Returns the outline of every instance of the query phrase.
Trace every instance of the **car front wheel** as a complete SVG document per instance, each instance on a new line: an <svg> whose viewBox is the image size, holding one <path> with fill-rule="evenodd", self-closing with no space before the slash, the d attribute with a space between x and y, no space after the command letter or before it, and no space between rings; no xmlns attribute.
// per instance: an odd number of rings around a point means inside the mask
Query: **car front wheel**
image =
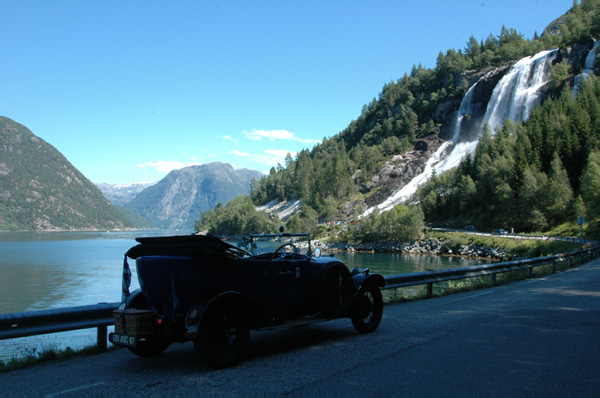
<svg viewBox="0 0 600 398"><path fill-rule="evenodd" d="M225 368L237 364L241 360L249 339L249 323L248 318L240 305L234 302L222 302L211 305L205 314L197 336L194 342L194 347L198 355L206 361L208 365L214 368Z"/></svg>
<svg viewBox="0 0 600 398"><path fill-rule="evenodd" d="M376 286L370 286L361 291L355 302L351 317L352 323L356 330L361 333L370 333L376 330L380 323L383 312L383 301L380 289Z"/></svg>

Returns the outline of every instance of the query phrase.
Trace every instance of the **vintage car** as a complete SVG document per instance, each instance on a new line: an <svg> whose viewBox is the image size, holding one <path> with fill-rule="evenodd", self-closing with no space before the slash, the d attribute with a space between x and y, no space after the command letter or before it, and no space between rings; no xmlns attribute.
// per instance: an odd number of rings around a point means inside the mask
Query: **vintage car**
<svg viewBox="0 0 600 398"><path fill-rule="evenodd" d="M113 344L128 347L130 351L139 356L152 356L160 354L173 342L193 341L196 352L209 365L216 368L228 367L240 362L249 339L249 330L268 330L288 326L298 326L340 318L349 318L358 332L368 333L376 330L382 318L383 302L380 290L385 284L384 277L356 267L351 272L342 261L332 256L320 257L320 250L311 247L310 234L246 235L237 246L213 236L198 235L143 238L135 239L140 243L126 252L123 271L123 304L114 313L116 331L108 336ZM128 257L135 260L140 289L129 293L131 274L127 261Z"/></svg>

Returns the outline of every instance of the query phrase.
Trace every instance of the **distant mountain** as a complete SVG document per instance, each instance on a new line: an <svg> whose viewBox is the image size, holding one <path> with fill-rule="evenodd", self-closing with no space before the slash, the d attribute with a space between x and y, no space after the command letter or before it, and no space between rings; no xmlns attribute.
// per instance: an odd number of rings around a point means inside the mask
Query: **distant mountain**
<svg viewBox="0 0 600 398"><path fill-rule="evenodd" d="M103 183L95 183L102 193L113 205L124 206L133 200L137 194L138 194L146 188L157 183L155 182L144 182L140 183L135 183L114 185Z"/></svg>
<svg viewBox="0 0 600 398"><path fill-rule="evenodd" d="M219 203L224 205L238 196L249 194L251 181L263 177L262 172L245 169L235 170L230 164L215 162L198 166L192 166L170 172L167 176L154 185L145 189L136 196L126 207L136 212L149 220L160 228L192 228L202 212L213 208Z"/></svg>
<svg viewBox="0 0 600 398"><path fill-rule="evenodd" d="M5 117L0 117L0 230L11 231L23 230L32 231L73 230L107 230L131 228L131 224L127 220L102 194L99 189L84 176L55 148L32 133L28 128Z"/></svg>

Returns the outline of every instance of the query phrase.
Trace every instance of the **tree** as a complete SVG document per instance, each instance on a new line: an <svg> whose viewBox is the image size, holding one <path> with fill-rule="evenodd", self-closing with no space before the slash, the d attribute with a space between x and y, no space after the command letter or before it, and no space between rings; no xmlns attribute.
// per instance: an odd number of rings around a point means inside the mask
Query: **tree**
<svg viewBox="0 0 600 398"><path fill-rule="evenodd" d="M307 232L313 234L317 231L318 220L318 216L317 212L308 205L304 204L300 213L295 214L289 218L286 224L286 229L292 232Z"/></svg>
<svg viewBox="0 0 600 398"><path fill-rule="evenodd" d="M579 194L575 200L573 207L573 218L577 218L586 214L586 206L583 199L582 198Z"/></svg>
<svg viewBox="0 0 600 398"><path fill-rule="evenodd" d="M563 166L557 153L555 155L550 165L550 170L548 174L548 181L542 189L542 198L546 215L551 225L555 225L560 222L566 220L571 213L570 211L573 200L573 192L568 179L567 173Z"/></svg>
<svg viewBox="0 0 600 398"><path fill-rule="evenodd" d="M196 229L200 231L206 231L211 234L220 235L237 235L253 233L265 233L274 232L279 222L278 216L272 219L264 212L256 211L254 204L249 196L242 195L232 200L224 207L219 203L214 210L209 209L201 214L200 219L196 223Z"/></svg>
<svg viewBox="0 0 600 398"><path fill-rule="evenodd" d="M468 41L467 46L465 49L465 55L473 59L477 58L481 53L481 48L478 42L474 36L471 36Z"/></svg>
<svg viewBox="0 0 600 398"><path fill-rule="evenodd" d="M600 217L600 190L597 189L600 187L600 152L595 151L589 154L586 168L585 168L580 181L580 190L581 196L587 208L586 215L589 219Z"/></svg>
<svg viewBox="0 0 600 398"><path fill-rule="evenodd" d="M522 176L518 190L517 195L515 225L519 230L530 231L534 231L541 230L547 227L548 223L546 217L540 209L542 200L541 197L541 187L545 185L547 181L545 173L533 171L528 165L523 171Z"/></svg>

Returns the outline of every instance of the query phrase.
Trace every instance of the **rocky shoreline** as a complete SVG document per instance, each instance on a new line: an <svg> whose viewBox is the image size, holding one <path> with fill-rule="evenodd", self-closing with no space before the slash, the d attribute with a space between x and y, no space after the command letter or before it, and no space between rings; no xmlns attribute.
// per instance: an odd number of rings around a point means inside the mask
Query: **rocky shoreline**
<svg viewBox="0 0 600 398"><path fill-rule="evenodd" d="M493 248L485 245L469 244L464 244L457 247L451 247L447 245L443 241L436 239L427 239L420 241L404 242L400 243L390 242L375 242L353 245L345 243L334 243L322 241L312 241L316 246L326 251L363 252L397 253L406 254L446 255L466 257L483 258L498 261L503 260L507 258L507 253L501 248Z"/></svg>

